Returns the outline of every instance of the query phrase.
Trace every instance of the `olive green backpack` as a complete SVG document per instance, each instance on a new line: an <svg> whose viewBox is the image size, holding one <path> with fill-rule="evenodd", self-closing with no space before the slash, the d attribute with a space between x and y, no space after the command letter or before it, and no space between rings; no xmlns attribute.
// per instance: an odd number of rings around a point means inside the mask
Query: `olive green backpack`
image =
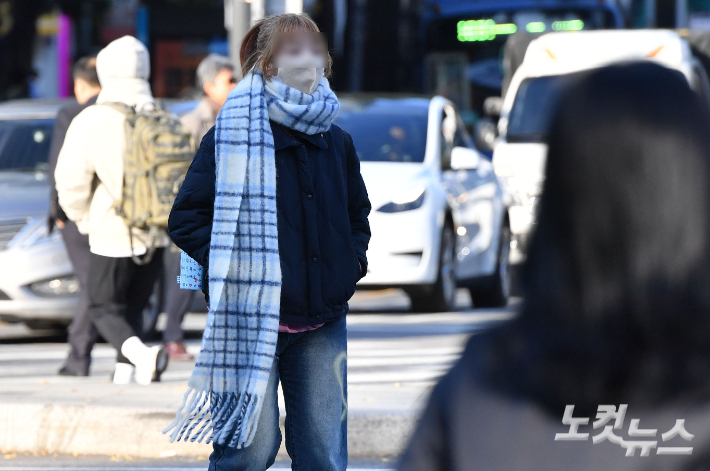
<svg viewBox="0 0 710 471"><path fill-rule="evenodd" d="M184 128L177 117L173 113L158 107L152 109L137 111L133 108L121 103L106 103L125 115L125 145L123 188L121 198L115 205L117 214L122 217L129 230L129 235L133 249L133 228L148 231L150 240L146 256L142 258L133 256L134 263L145 264L150 262L155 251L155 242L161 230L167 229L170 212L176 197L195 154L195 142L191 133Z"/></svg>

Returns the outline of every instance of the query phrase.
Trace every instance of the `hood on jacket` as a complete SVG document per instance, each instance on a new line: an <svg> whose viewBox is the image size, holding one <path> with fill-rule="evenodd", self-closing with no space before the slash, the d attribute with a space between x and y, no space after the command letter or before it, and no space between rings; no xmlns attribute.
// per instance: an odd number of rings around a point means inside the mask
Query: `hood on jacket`
<svg viewBox="0 0 710 471"><path fill-rule="evenodd" d="M148 50L140 41L131 36L125 36L112 42L99 52L96 61L97 72L102 88L97 100L98 103L113 102L119 102L139 108L154 102L148 81L150 73L150 63Z"/></svg>

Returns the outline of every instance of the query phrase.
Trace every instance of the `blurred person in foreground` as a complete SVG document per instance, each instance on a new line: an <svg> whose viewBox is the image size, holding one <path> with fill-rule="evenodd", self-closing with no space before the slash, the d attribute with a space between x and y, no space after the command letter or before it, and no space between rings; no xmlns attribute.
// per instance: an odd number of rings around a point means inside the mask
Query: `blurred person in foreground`
<svg viewBox="0 0 710 471"><path fill-rule="evenodd" d="M58 156L64 142L65 135L71 122L82 110L95 103L101 88L96 69L96 57L85 57L78 60L72 70L74 85L74 92L77 102L66 105L59 110L55 122L50 149L48 175L50 187L50 204L49 233L55 226L60 229L75 275L79 281L80 289L77 310L68 332L69 353L58 373L65 376L88 376L91 362L91 351L99 336L89 316L88 303L87 282L90 250L88 236L79 232L77 224L69 220L59 204L54 175Z"/></svg>
<svg viewBox="0 0 710 471"><path fill-rule="evenodd" d="M710 461L710 152L710 114L681 74L650 63L636 63L599 69L584 75L564 95L550 127L547 171L537 224L524 274L525 304L518 318L471 338L461 359L436 387L400 464L400 471L437 470L706 470ZM559 440L574 427L562 423L568 405L574 405L569 418L583 418L575 440ZM610 404L618 413L622 404L629 406L625 413L603 424L601 406ZM634 441L653 442L646 457L636 448L633 456L624 456ZM692 454L658 455L661 447L693 447ZM666 435L683 418L686 437ZM599 433L606 433L608 438L599 442Z"/></svg>
<svg viewBox="0 0 710 471"><path fill-rule="evenodd" d="M90 250L88 285L89 313L100 334L119 351L113 381L118 384L128 383L135 377L136 382L146 385L159 378L169 362L164 346L147 347L139 338L143 334L142 314L163 267L163 248L169 243L166 232L161 231L154 237L147 231L136 229L131 231L115 209L123 194L124 156L126 145L125 114L111 104L119 103L140 110L155 107L148 79L150 71L148 51L140 41L130 36L125 36L112 42L98 53L96 65L102 88L95 105L86 108L70 124L56 167L55 176L59 202L69 218L77 223L81 232L88 233ZM150 261L145 264L149 244L158 247ZM132 257L142 257L144 264L137 264Z"/></svg>
<svg viewBox="0 0 710 471"><path fill-rule="evenodd" d="M228 58L215 54L211 54L202 60L197 69L197 81L204 93L204 97L195 109L181 118L182 124L192 133L196 143L200 143L206 132L216 124L216 117L226 100L229 93L236 85L233 66ZM193 359L193 355L188 353L183 342L183 331L181 325L185 315L192 305L195 291L186 289L180 289L178 284L173 281L180 275L180 250L173 244L165 253L165 270L167 282L165 311L167 315L167 324L162 336L171 360L184 361Z"/></svg>

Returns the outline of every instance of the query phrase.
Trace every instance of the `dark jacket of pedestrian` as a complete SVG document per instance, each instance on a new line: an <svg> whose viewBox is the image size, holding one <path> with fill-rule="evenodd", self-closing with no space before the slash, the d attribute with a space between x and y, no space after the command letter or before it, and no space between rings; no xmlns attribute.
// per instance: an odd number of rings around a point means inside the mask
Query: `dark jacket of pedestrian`
<svg viewBox="0 0 710 471"><path fill-rule="evenodd" d="M648 61L600 68L581 75L562 93L547 134L548 147L545 182L522 278L524 303L518 317L472 338L462 358L436 387L399 467L400 471L526 470L696 471L710 469L710 267L710 111L682 74Z"/></svg>
<svg viewBox="0 0 710 471"><path fill-rule="evenodd" d="M69 104L61 108L56 117L53 131L48 160L48 180L50 187L50 215L53 220L60 220L65 222L69 219L59 205L57 191L55 185L54 174L59 153L62 147L67 130L72 120L82 111L86 108L96 103L98 95L91 98L84 104L75 103Z"/></svg>
<svg viewBox="0 0 710 471"><path fill-rule="evenodd" d="M359 162L350 135L335 125L322 134L308 135L290 129L286 130L272 121L271 126L274 138L277 182L278 241L282 275L281 306L280 322L298 325L313 325L338 319L348 312L347 302L355 290L355 284L366 272L367 263L366 252L370 237L368 217L371 207L359 169ZM208 267L210 239L215 195L215 138L213 127L205 136L175 202L169 221L169 233L175 244L204 267Z"/></svg>

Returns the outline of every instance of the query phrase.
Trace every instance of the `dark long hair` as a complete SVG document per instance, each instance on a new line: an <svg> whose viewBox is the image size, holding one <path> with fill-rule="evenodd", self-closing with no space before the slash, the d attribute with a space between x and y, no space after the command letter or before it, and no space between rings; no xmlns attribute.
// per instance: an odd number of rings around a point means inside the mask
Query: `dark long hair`
<svg viewBox="0 0 710 471"><path fill-rule="evenodd" d="M584 75L565 93L551 122L546 176L538 216L523 276L525 303L519 318L481 338L480 377L496 389L533 399L560 418L565 404L575 404L586 410L595 410L598 404L628 403L634 406L654 407L676 401L710 400L710 113L680 73L649 63L634 63L601 68Z"/></svg>

